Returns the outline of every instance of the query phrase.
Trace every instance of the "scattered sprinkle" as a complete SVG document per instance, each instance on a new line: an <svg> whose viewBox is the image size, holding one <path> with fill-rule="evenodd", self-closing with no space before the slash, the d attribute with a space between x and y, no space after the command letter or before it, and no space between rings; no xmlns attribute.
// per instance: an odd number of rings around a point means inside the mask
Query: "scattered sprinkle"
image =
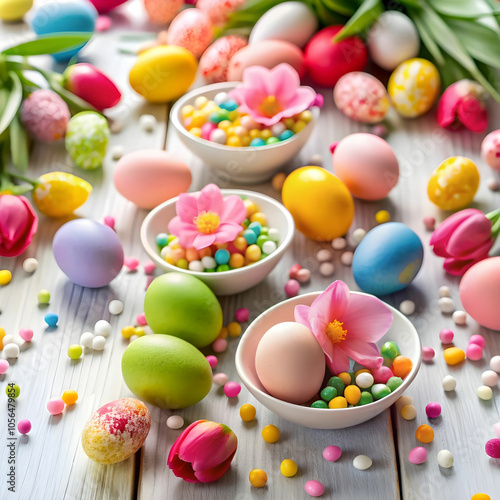
<svg viewBox="0 0 500 500"><path fill-rule="evenodd" d="M345 238L341 237L333 239L331 244L333 249L336 250L342 250L346 248L347 246L347 242Z"/></svg>
<svg viewBox="0 0 500 500"><path fill-rule="evenodd" d="M400 303L399 309L401 312L407 316L412 315L415 311L416 306L414 302L410 300L405 300Z"/></svg>
<svg viewBox="0 0 500 500"><path fill-rule="evenodd" d="M149 114L145 114L140 116L139 121L139 125L142 131L147 132L153 132L157 125L157 121L155 117Z"/></svg>
<svg viewBox="0 0 500 500"><path fill-rule="evenodd" d="M25 272L30 273L34 273L36 270L38 266L38 260L34 258L28 258L23 261L23 268Z"/></svg>
<svg viewBox="0 0 500 500"><path fill-rule="evenodd" d="M356 469L361 470L365 470L369 469L372 465L372 461L368 456L364 455L359 455L355 457L353 461L353 465Z"/></svg>
<svg viewBox="0 0 500 500"><path fill-rule="evenodd" d="M172 416L168 417L166 423L168 428L173 429L178 429L182 428L184 424L184 420L182 416L178 415L170 415Z"/></svg>
<svg viewBox="0 0 500 500"><path fill-rule="evenodd" d="M456 325L462 326L467 324L467 316L466 312L461 310L458 310L454 312L453 311L452 318Z"/></svg>
<svg viewBox="0 0 500 500"><path fill-rule="evenodd" d="M108 306L108 310L111 315L118 315L122 313L124 309L124 303L119 300L116 299L111 301L110 302Z"/></svg>

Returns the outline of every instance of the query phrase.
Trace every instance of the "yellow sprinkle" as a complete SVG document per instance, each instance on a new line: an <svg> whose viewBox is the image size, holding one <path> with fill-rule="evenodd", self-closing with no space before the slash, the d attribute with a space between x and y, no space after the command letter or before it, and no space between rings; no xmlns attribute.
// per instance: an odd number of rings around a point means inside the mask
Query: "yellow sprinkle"
<svg viewBox="0 0 500 500"><path fill-rule="evenodd" d="M375 215L375 219L378 224L386 223L390 221L391 220L390 213L386 210L379 210Z"/></svg>
<svg viewBox="0 0 500 500"><path fill-rule="evenodd" d="M237 337L241 335L242 331L241 325L237 322L231 322L227 327L229 335L232 337Z"/></svg>
<svg viewBox="0 0 500 500"><path fill-rule="evenodd" d="M12 273L8 270L0 270L0 286L4 286L10 283L10 282L12 278Z"/></svg>
<svg viewBox="0 0 500 500"><path fill-rule="evenodd" d="M146 334L145 330L141 327L136 327L134 332L138 337L142 337L142 336L146 335Z"/></svg>
<svg viewBox="0 0 500 500"><path fill-rule="evenodd" d="M121 334L125 339L129 339L131 336L136 334L135 329L133 326L127 326L123 328L122 327Z"/></svg>

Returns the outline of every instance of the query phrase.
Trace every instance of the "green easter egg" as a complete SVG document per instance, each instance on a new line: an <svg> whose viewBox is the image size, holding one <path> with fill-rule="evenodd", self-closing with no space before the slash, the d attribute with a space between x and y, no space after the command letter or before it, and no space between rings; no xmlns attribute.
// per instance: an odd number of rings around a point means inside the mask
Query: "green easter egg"
<svg viewBox="0 0 500 500"><path fill-rule="evenodd" d="M209 287L197 278L187 274L172 272L158 277L152 281L146 292L144 303L144 310L147 321L154 333L170 335L181 338L199 348L209 345L216 339L222 327L222 309L216 297Z"/></svg>
<svg viewBox="0 0 500 500"><path fill-rule="evenodd" d="M178 409L193 405L203 399L208 393L212 385L212 370L205 356L197 349L189 343L179 338L168 335L146 335L132 342L125 351L122 358L122 375L127 386L137 398L163 408Z"/></svg>
<svg viewBox="0 0 500 500"><path fill-rule="evenodd" d="M110 132L106 118L100 114L92 111L86 111L75 114L70 120L67 127L65 141L65 147L75 164L82 169L95 169L101 166L106 153Z"/></svg>

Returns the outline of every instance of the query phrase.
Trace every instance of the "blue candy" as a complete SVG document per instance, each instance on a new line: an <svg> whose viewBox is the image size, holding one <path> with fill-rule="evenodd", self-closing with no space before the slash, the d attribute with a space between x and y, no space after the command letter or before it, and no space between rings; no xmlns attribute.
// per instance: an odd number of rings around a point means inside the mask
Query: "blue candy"
<svg viewBox="0 0 500 500"><path fill-rule="evenodd" d="M230 254L228 250L224 249L220 249L218 250L217 250L214 256L214 258L217 264L220 265L228 264L230 258Z"/></svg>
<svg viewBox="0 0 500 500"><path fill-rule="evenodd" d="M58 315L54 313L47 313L44 318L44 320L50 328L51 327L56 327L59 319Z"/></svg>
<svg viewBox="0 0 500 500"><path fill-rule="evenodd" d="M290 130L286 130L279 136L279 140L282 141L284 141L289 139L295 134Z"/></svg>
<svg viewBox="0 0 500 500"><path fill-rule="evenodd" d="M251 222L247 228L255 232L256 235L259 236L261 232L261 229L262 227L260 222Z"/></svg>
<svg viewBox="0 0 500 500"><path fill-rule="evenodd" d="M257 240L257 235L252 229L248 229L243 232L243 236L249 245L255 244Z"/></svg>
<svg viewBox="0 0 500 500"><path fill-rule="evenodd" d="M257 138L256 138L251 141L250 146L253 146L258 147L266 145L266 143L263 139Z"/></svg>
<svg viewBox="0 0 500 500"><path fill-rule="evenodd" d="M233 100L229 100L224 102L219 105L220 108L229 111L233 111L237 109L238 107L238 105L236 101Z"/></svg>

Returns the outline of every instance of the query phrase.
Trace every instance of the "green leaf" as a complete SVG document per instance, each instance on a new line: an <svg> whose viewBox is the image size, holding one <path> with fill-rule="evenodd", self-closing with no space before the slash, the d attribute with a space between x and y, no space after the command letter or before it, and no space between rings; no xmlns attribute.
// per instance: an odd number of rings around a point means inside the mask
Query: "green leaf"
<svg viewBox="0 0 500 500"><path fill-rule="evenodd" d="M83 111L97 111L94 107L79 97L69 91L62 86L53 75L42 73L47 80L52 90L54 90L67 104L73 114Z"/></svg>
<svg viewBox="0 0 500 500"><path fill-rule="evenodd" d="M428 2L433 9L440 14L461 19L472 19L484 16L490 16L492 13L492 8L486 1L480 0L428 0ZM499 8L494 10L500 12Z"/></svg>
<svg viewBox="0 0 500 500"><path fill-rule="evenodd" d="M9 74L12 85L8 100L3 110L0 119L0 135L8 128L14 117L17 113L22 101L23 92L21 83L16 73L9 71Z"/></svg>
<svg viewBox="0 0 500 500"><path fill-rule="evenodd" d="M351 0L320 0L327 10L331 11L346 17L352 17L356 12L356 10L361 3Z"/></svg>
<svg viewBox="0 0 500 500"><path fill-rule="evenodd" d="M19 115L16 113L10 125L10 145L12 160L13 163L16 168L23 173L27 171L29 159L28 140L26 132L19 119Z"/></svg>
<svg viewBox="0 0 500 500"><path fill-rule="evenodd" d="M408 8L408 12L410 15L416 26L423 44L424 44L427 49L438 65L444 65L445 61L444 60L443 55L439 47L434 40L428 30L426 24L422 21L421 17L420 12L411 8Z"/></svg>
<svg viewBox="0 0 500 500"><path fill-rule="evenodd" d="M35 39L17 45L4 50L2 53L6 55L24 56L52 54L71 49L84 44L89 41L93 34L90 32L63 32L63 33L44 35L40 35Z"/></svg>
<svg viewBox="0 0 500 500"><path fill-rule="evenodd" d="M338 42L344 39L364 31L375 22L384 10L383 4L381 0L365 0L356 12L349 20L338 34L334 37L334 41Z"/></svg>

